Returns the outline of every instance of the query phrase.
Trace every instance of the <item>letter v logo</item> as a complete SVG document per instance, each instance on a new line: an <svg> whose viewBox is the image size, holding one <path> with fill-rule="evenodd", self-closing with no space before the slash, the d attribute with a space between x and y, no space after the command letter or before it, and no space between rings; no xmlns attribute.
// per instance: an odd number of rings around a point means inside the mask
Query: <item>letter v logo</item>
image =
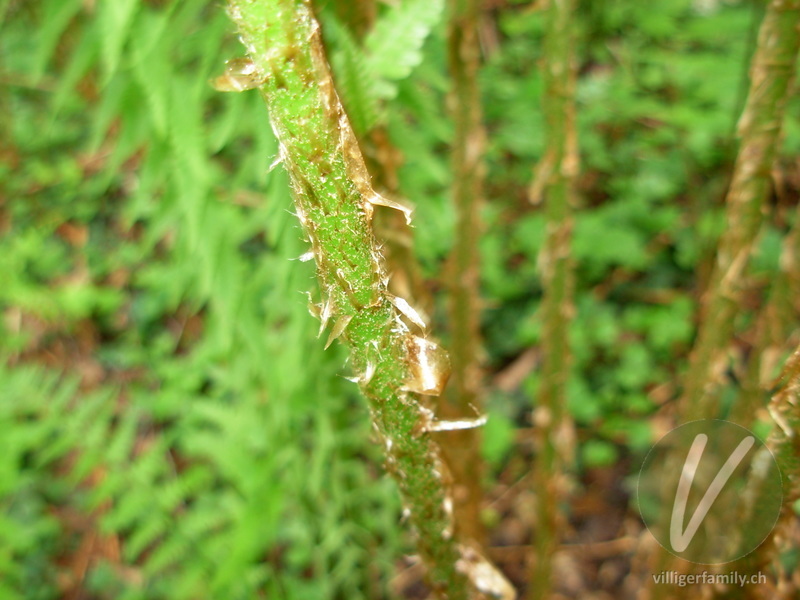
<svg viewBox="0 0 800 600"><path fill-rule="evenodd" d="M682 530L689 494L701 459L709 437L703 433L697 434L689 451L683 467L677 488L670 526L670 543L676 552L684 552L691 542L715 501L735 470L755 443L755 439L752 435L744 438L725 462L706 491L691 518L684 532Z"/></svg>
<svg viewBox="0 0 800 600"><path fill-rule="evenodd" d="M742 557L756 549L767 537L776 523L783 501L782 477L777 464L768 447L754 433L739 425L723 420L710 419L693 421L679 426L664 435L650 450L643 461L637 486L638 507L644 523L661 546L679 558L699 564L724 564Z"/></svg>

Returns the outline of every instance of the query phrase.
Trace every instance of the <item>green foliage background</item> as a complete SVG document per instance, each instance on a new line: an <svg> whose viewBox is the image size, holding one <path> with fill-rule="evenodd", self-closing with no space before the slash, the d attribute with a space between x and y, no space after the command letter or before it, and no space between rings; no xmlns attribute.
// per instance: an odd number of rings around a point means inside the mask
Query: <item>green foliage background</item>
<svg viewBox="0 0 800 600"><path fill-rule="evenodd" d="M256 94L218 94L207 84L241 48L219 3L205 0L6 0L0 3L0 310L0 599L48 600L81 586L91 598L386 598L399 557L411 550L393 483L381 474L379 449L370 443L368 417L338 349L323 351L302 293L312 288L313 267L292 259L304 253L284 173L268 169L277 151L262 101ZM575 230L574 256L578 266L577 317L573 332L576 361L570 409L579 426L582 467L607 466L648 449L660 388L676 385L693 338L696 303L721 226L721 203L735 150L734 127L746 93L746 71L760 14L759 2L660 0L653 2L583 2L580 14L583 38L578 93L584 203ZM485 298L484 330L492 374L514 361L539 340L537 255L544 237L544 215L525 200L532 169L544 149L539 112L541 15L526 4L510 2L486 13L484 108L489 129L487 231L481 241ZM443 1L409 0L383 9L373 32L358 42L320 1L321 17L340 91L359 134L383 124L405 160L400 173L402 193L416 205L415 251L434 291L452 240L453 214L448 202L449 170ZM514 428L524 425L538 384L535 370L512 392L491 388L484 451L496 477L516 454ZM790 186L765 229L750 275L757 305L778 267L779 242L791 223L796 191ZM797 102L790 107L783 157L795 157L800 149ZM84 581L74 581L77 561L95 539ZM789 181L798 171L794 159L783 158L780 167Z"/></svg>

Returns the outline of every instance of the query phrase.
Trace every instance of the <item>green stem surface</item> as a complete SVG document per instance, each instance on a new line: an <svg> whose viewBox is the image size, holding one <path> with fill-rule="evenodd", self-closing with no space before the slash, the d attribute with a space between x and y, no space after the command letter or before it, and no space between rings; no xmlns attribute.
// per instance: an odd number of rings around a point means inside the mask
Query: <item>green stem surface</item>
<svg viewBox="0 0 800 600"><path fill-rule="evenodd" d="M387 277L371 226L373 204L383 201L373 191L356 139L334 89L315 20L307 0L229 0L229 10L260 78L265 78L260 88L268 106L272 125L280 144L281 158L292 182L296 211L313 251L323 298L317 309L324 326L333 322L332 337L342 336L351 350L351 363L371 410L374 425L386 448L386 467L397 482L410 521L418 535L418 551L428 567L428 581L438 596L452 600L513 597L506 594L504 579L476 549L460 541L454 529L447 471L427 430L434 419L421 403L420 394L440 394L448 373L446 354L437 345L411 334L396 307L404 305L386 292Z"/></svg>

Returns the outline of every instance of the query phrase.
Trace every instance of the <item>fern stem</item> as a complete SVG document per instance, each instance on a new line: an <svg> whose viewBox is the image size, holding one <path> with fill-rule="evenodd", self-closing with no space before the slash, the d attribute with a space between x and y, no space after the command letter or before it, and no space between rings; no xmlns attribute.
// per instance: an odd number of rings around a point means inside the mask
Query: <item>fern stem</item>
<svg viewBox="0 0 800 600"><path fill-rule="evenodd" d="M453 368L451 393L441 405L442 414L455 419L474 417L481 408L481 343L479 327L480 303L480 273L478 245L482 230L480 212L483 191L485 134L482 123L481 100L477 77L480 65L479 22L481 0L449 0L448 61L452 84L449 101L455 131L451 161L453 174L452 197L456 215L455 241L450 260L449 289L449 312L452 344L451 355ZM448 433L443 443L446 458L454 475L457 523L464 535L482 543L485 535L480 517L482 493L482 469L479 428Z"/></svg>
<svg viewBox="0 0 800 600"><path fill-rule="evenodd" d="M575 198L575 181L579 167L574 98L576 67L574 53L574 0L551 0L546 12L546 34L544 42L544 85L543 107L548 144L533 185L540 184L546 201L547 235L539 260L544 294L541 311L543 330L541 346L543 355L542 376L534 418L537 463L534 468L537 514L529 598L537 599L550 597L552 585L552 559L557 547L563 518L559 509L566 493L564 473L572 459L574 437L571 422L566 412L567 390L571 359L568 336L573 310L573 271L570 252Z"/></svg>
<svg viewBox="0 0 800 600"><path fill-rule="evenodd" d="M720 389L720 374L725 372L728 345L734 330L734 321L739 309L739 294L742 280L762 219L762 209L771 185L770 174L781 132L784 110L800 44L797 28L800 21L800 1L773 0L769 5L760 29L756 52L751 65L749 94L739 125L740 147L726 200L727 226L718 246L716 261L702 305L701 326L690 359L685 388L680 402L681 416L684 420L715 417Z"/></svg>
<svg viewBox="0 0 800 600"><path fill-rule="evenodd" d="M485 598L497 590L498 583L481 575L495 570L478 551L460 542L454 532L446 470L426 429L433 419L420 402L419 393L438 394L447 376L440 367L443 351L432 343L410 334L395 306L402 305L386 293L386 277L371 227L372 201L376 200L355 137L334 89L316 23L307 0L229 0L230 13L258 73L266 78L260 89L268 105L272 126L280 143L281 157L292 183L296 210L314 253L323 300L319 310L323 323L334 322L333 335L341 334L351 350L351 362L363 392L369 403L375 428L386 446L386 466L398 484L412 524L417 531L419 551L428 568L428 581L438 595L452 600Z"/></svg>
<svg viewBox="0 0 800 600"><path fill-rule="evenodd" d="M739 311L742 280L762 219L763 206L771 185L771 170L779 142L785 106L800 46L797 28L800 23L800 0L771 0L760 27L757 46L750 68L750 86L746 103L739 125L740 146L726 200L727 227L718 245L717 256L708 287L702 302L700 328L690 358L685 388L678 405L680 418L685 422L717 416L722 373L727 369L727 350L734 332L734 321ZM661 547L655 549L648 562L650 573L665 570L672 560ZM668 587L655 585L651 577L646 577L643 593L653 600L664 598Z"/></svg>

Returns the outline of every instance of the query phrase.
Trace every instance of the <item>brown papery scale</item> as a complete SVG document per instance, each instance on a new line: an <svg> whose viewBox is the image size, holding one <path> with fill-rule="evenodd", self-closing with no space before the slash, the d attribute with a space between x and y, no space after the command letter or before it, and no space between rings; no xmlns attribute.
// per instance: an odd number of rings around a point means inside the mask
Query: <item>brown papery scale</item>
<svg viewBox="0 0 800 600"><path fill-rule="evenodd" d="M237 58L226 61L226 68L224 74L209 81L217 91L226 92L241 92L257 88L264 83L265 79L264 75L259 72L255 64L248 58Z"/></svg>
<svg viewBox="0 0 800 600"><path fill-rule="evenodd" d="M408 377L404 385L405 390L425 395L437 396L441 394L447 384L451 371L449 355L441 346L425 338L408 334L405 341L407 354L406 358L408 369Z"/></svg>

